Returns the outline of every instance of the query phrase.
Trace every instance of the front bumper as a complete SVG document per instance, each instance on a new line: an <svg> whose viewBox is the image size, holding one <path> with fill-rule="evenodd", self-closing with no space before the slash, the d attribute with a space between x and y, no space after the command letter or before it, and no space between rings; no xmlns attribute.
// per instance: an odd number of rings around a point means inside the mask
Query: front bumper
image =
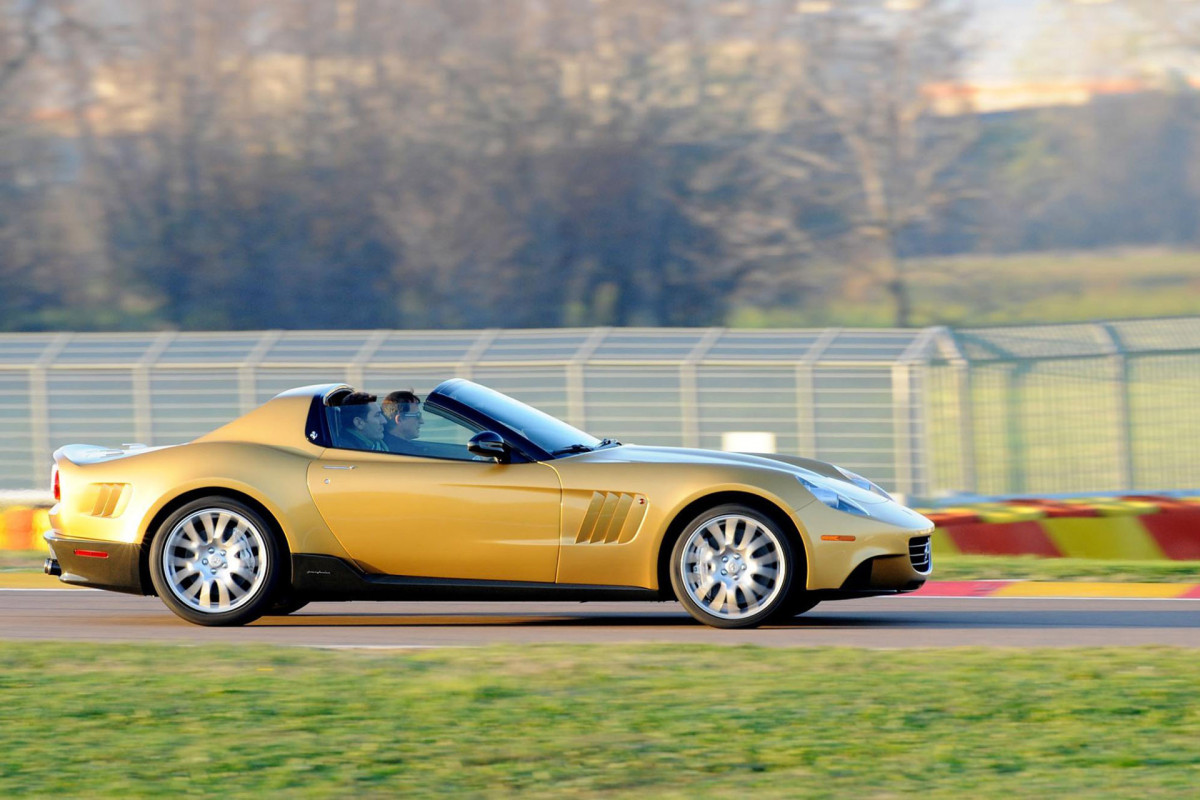
<svg viewBox="0 0 1200 800"><path fill-rule="evenodd" d="M97 588L140 595L153 593L146 590L150 583L143 579L141 563L141 546L137 544L67 538L54 529L44 535L53 560L61 571L60 580L66 584Z"/></svg>
<svg viewBox="0 0 1200 800"><path fill-rule="evenodd" d="M865 517L833 510L819 503L813 503L798 512L798 520L803 526L810 559L807 590L828 597L847 597L915 591L927 581L932 571L929 546L933 525L925 518L897 504L872 507L873 516Z"/></svg>
<svg viewBox="0 0 1200 800"><path fill-rule="evenodd" d="M892 555L869 558L853 570L840 588L841 592L851 595L871 594L914 591L923 585L932 571L931 534L910 537L907 555Z"/></svg>

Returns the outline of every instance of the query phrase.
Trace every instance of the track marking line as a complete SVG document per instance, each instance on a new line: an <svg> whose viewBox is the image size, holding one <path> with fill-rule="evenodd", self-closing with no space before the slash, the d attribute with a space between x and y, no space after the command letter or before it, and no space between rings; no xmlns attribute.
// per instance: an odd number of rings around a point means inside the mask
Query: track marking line
<svg viewBox="0 0 1200 800"><path fill-rule="evenodd" d="M75 586L62 586L64 587L46 588L5 587L0 587L0 592L73 592L81 590L103 591L93 587Z"/></svg>

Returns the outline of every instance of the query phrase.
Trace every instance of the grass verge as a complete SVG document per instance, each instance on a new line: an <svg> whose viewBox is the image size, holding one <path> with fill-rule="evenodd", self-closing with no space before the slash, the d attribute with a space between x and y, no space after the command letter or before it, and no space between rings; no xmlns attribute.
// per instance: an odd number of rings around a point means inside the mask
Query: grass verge
<svg viewBox="0 0 1200 800"><path fill-rule="evenodd" d="M0 796L278 795L313 797L432 796L877 797L1188 796L1200 778L1200 710L1194 696L1200 673L1194 652L1168 649L1000 651L990 650L894 651L677 647L530 647L383 653L214 647L119 646L6 643L0 654L0 679L6 724L0 727Z"/></svg>
<svg viewBox="0 0 1200 800"><path fill-rule="evenodd" d="M49 553L37 551L22 551L0 550L0 572L41 571L42 565Z"/></svg>
<svg viewBox="0 0 1200 800"><path fill-rule="evenodd" d="M935 556L933 579L939 581L974 580L1031 580L1163 583L1200 583L1200 561L1135 561L1059 558L1043 558L1035 556Z"/></svg>
<svg viewBox="0 0 1200 800"><path fill-rule="evenodd" d="M910 324L972 327L1190 315L1200 313L1200 280L1196 251L1153 248L1131 248L1102 250L1033 252L1008 255L972 255L906 260L903 265L911 306ZM746 296L758 295L764 302L736 302L726 322L733 327L889 326L895 323L895 310L883 283L839 263L809 263L804 272L778 278L768 287L747 287ZM786 301L805 289L819 301L808 305ZM823 293L811 294L812 286L823 287ZM781 303L764 298L785 298Z"/></svg>

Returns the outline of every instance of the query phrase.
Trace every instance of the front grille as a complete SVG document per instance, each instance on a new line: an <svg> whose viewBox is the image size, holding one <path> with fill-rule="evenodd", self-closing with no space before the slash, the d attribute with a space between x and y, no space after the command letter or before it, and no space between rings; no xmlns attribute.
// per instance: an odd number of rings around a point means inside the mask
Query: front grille
<svg viewBox="0 0 1200 800"><path fill-rule="evenodd" d="M927 573L931 571L932 562L931 547L931 536L923 536L910 539L909 546L909 553L911 564L916 571L923 573Z"/></svg>

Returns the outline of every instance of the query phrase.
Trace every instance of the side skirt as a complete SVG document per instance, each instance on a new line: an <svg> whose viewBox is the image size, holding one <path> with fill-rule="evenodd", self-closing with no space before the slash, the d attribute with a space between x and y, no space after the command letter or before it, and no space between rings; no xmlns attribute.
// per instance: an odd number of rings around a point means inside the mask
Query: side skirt
<svg viewBox="0 0 1200 800"><path fill-rule="evenodd" d="M662 599L657 591L638 587L454 579L370 574L337 557L309 554L293 554L292 559L293 589L295 593L313 601L381 600L540 601L641 601Z"/></svg>

